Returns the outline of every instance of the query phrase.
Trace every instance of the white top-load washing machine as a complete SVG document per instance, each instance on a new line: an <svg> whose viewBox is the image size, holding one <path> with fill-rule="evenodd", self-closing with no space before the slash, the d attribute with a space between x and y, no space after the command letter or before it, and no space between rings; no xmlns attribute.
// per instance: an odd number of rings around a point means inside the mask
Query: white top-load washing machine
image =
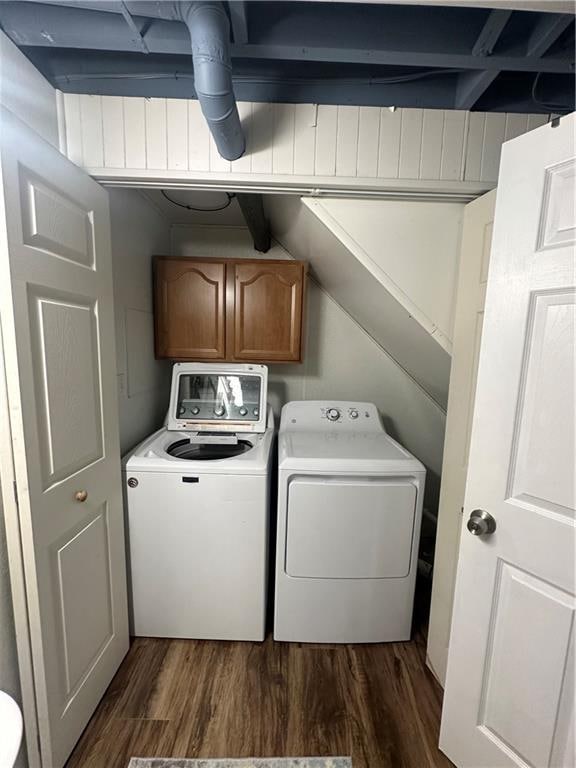
<svg viewBox="0 0 576 768"><path fill-rule="evenodd" d="M269 520L270 474L274 427L272 411L267 406L267 368L261 365L177 363L173 368L170 404L166 425L140 444L124 461L128 519L131 586L134 635L205 639L264 640L265 626Z"/></svg>
<svg viewBox="0 0 576 768"><path fill-rule="evenodd" d="M368 402L289 402L282 410L279 438L279 470L274 639L286 641L332 643L356 643L408 640L410 636L425 474L423 465L387 434L382 425L376 407Z"/></svg>

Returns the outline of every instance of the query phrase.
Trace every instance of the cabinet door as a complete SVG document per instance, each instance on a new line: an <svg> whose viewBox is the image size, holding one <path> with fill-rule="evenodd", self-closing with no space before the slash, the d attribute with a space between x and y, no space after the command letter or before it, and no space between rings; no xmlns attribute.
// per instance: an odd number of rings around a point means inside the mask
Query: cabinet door
<svg viewBox="0 0 576 768"><path fill-rule="evenodd" d="M187 359L225 359L225 263L209 261L202 262L189 259L158 259L155 264L155 301L156 356L160 358Z"/></svg>
<svg viewBox="0 0 576 768"><path fill-rule="evenodd" d="M234 297L235 305L234 340L232 354L234 359L256 361L299 361L301 357L301 340L304 275L304 265L300 262L247 262L234 264Z"/></svg>

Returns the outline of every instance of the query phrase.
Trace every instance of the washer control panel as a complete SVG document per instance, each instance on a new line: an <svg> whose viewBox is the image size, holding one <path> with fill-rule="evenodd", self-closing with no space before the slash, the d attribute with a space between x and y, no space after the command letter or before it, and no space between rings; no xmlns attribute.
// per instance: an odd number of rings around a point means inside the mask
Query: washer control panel
<svg viewBox="0 0 576 768"><path fill-rule="evenodd" d="M166 422L168 429L176 431L213 432L229 433L234 431L263 433L266 429L267 415L267 366L253 364L203 363L175 363L173 367L170 404Z"/></svg>
<svg viewBox="0 0 576 768"><path fill-rule="evenodd" d="M281 426L287 429L314 431L338 429L344 431L381 431L382 428L378 411L374 404L342 401L325 402L313 401L295 401L285 405L282 411Z"/></svg>

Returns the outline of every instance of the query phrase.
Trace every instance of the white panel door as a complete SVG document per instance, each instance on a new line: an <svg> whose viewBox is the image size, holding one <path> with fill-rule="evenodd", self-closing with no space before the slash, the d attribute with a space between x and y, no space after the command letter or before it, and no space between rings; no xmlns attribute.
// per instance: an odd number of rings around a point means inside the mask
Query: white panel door
<svg viewBox="0 0 576 768"><path fill-rule="evenodd" d="M445 684L450 628L466 480L474 403L493 225L496 191L492 191L465 206L464 212L454 325L452 362L450 377L438 519L438 527L435 550L433 584L427 650L428 663L441 683Z"/></svg>
<svg viewBox="0 0 576 768"><path fill-rule="evenodd" d="M452 626L440 746L459 768L564 767L574 766L575 500L575 343L576 309L575 264L576 218L574 200L576 160L574 156L575 116L568 116L556 126L547 125L505 144L500 172L464 510L464 526L473 510L484 510L496 519L495 533L475 536L463 527Z"/></svg>
<svg viewBox="0 0 576 768"><path fill-rule="evenodd" d="M19 507L19 521L42 761L44 768L62 767L128 648L124 541L117 414L108 196L100 186L7 112L2 112L1 141L2 211L0 215L1 246L0 269L1 315L13 456Z"/></svg>

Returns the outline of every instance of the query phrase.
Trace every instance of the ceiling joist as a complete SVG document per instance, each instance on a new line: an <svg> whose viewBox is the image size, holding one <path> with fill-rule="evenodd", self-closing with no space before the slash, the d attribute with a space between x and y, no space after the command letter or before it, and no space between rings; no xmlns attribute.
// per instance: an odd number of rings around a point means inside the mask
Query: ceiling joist
<svg viewBox="0 0 576 768"><path fill-rule="evenodd" d="M252 101L313 102L367 105L519 111L544 111L546 105L534 99L533 84L539 75L556 75L539 82L539 92L554 90L554 103L565 102L565 112L574 109L574 14L515 11L509 7L485 8L422 5L298 2L246 2L235 0L226 4L230 18L233 79L237 98ZM172 2L161 7L161 18L145 17L146 3L127 0L45 0L41 2L4 0L0 5L0 26L54 85L66 91L104 94L194 97L188 30L169 13Z"/></svg>

